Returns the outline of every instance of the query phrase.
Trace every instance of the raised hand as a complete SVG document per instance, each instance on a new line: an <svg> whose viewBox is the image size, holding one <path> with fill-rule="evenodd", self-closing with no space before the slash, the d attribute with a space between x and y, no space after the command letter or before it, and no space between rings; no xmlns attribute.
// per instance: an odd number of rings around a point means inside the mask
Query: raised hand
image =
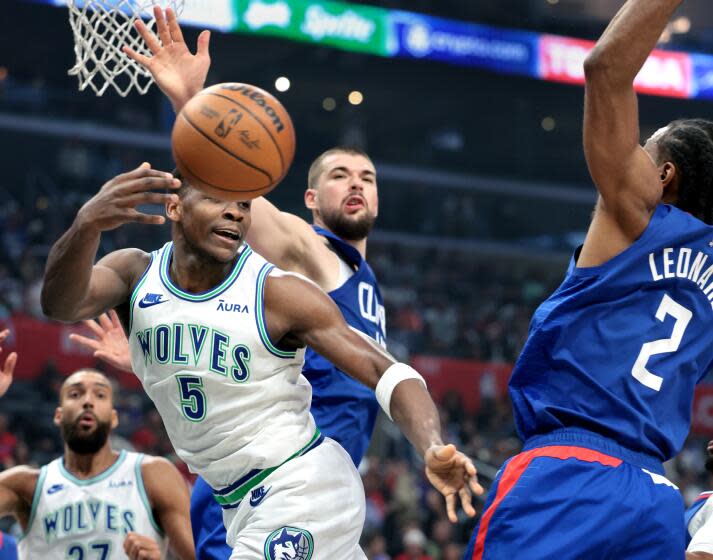
<svg viewBox="0 0 713 560"><path fill-rule="evenodd" d="M124 332L116 312L113 309L101 315L95 320L88 320L82 321L97 338L88 337L73 333L69 335L70 340L93 350L94 357L101 359L118 369L130 372L132 371L128 340Z"/></svg>
<svg viewBox="0 0 713 560"><path fill-rule="evenodd" d="M12 382L14 370L17 360L17 352L12 352L7 357L3 367L0 371L0 397L2 397L8 390ZM9 336L10 332L7 328L6 330L0 331L0 344ZM3 350L0 347L0 352Z"/></svg>
<svg viewBox="0 0 713 560"><path fill-rule="evenodd" d="M145 56L124 45L122 49L125 54L143 66L149 71L160 88L173 104L174 110L178 113L185 103L203 88L210 65L209 46L210 32L204 29L198 37L196 55L192 54L185 42L174 11L170 8L166 8L165 17L160 7L154 6L154 13L159 38L147 27L141 19L136 20L135 27L153 56Z"/></svg>
<svg viewBox="0 0 713 560"><path fill-rule="evenodd" d="M133 532L129 532L124 541L124 551L130 560L161 560L161 551L157 542L149 537Z"/></svg>
<svg viewBox="0 0 713 560"><path fill-rule="evenodd" d="M471 501L471 491L477 495L482 495L484 491L477 481L476 470L471 460L462 453L458 451L453 444L431 446L425 454L426 472L427 477L433 486L445 496L449 520L454 523L457 521L456 506L456 495L460 497L460 501L464 511L468 516L472 517L476 514Z"/></svg>
<svg viewBox="0 0 713 560"><path fill-rule="evenodd" d="M151 169L149 163L143 163L137 168L127 173L121 174L107 182L94 197L82 206L77 215L77 220L86 227L98 232L111 230L129 222L134 222L159 225L165 223L165 217L161 215L152 215L139 212L136 207L143 204L155 204L164 205L169 202L177 200L177 195L157 192L152 191L169 189L174 190L180 188L180 182L169 173Z"/></svg>

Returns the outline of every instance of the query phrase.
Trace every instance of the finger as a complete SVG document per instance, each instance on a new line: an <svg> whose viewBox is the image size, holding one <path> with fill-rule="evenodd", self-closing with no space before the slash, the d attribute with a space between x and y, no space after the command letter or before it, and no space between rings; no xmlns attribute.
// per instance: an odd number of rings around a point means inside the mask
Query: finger
<svg viewBox="0 0 713 560"><path fill-rule="evenodd" d="M454 445L448 444L434 450L433 457L438 461L442 463L449 463L453 460L456 455L456 449Z"/></svg>
<svg viewBox="0 0 713 560"><path fill-rule="evenodd" d="M172 44L172 40L161 6L155 6L153 11L157 29L159 39L164 47Z"/></svg>
<svg viewBox="0 0 713 560"><path fill-rule="evenodd" d="M205 56L209 56L209 46L211 35L210 31L205 30L200 33L197 42L197 55Z"/></svg>
<svg viewBox="0 0 713 560"><path fill-rule="evenodd" d="M18 356L16 352L12 352L7 358L4 367L3 372L12 382L12 378L17 361Z"/></svg>
<svg viewBox="0 0 713 560"><path fill-rule="evenodd" d="M150 225L161 225L165 223L165 216L159 215L154 215L142 213L137 211L134 211L129 213L130 220L138 223Z"/></svg>
<svg viewBox="0 0 713 560"><path fill-rule="evenodd" d="M93 332L98 338L98 339L102 339L105 335L105 331L101 328L97 322L93 320L83 320L83 324Z"/></svg>
<svg viewBox="0 0 713 560"><path fill-rule="evenodd" d="M172 41L175 42L183 43L184 40L180 26L178 23L176 15L172 8L168 7L165 12L166 17L169 31Z"/></svg>
<svg viewBox="0 0 713 560"><path fill-rule="evenodd" d="M121 202L121 206L133 208L140 205L147 204L153 204L164 205L171 202L178 202L178 197L173 194L149 192L138 193L124 198ZM110 324L105 328L111 328Z"/></svg>
<svg viewBox="0 0 713 560"><path fill-rule="evenodd" d="M107 314L108 313L102 313L97 319L101 327L102 328L106 331L110 331L113 327L109 318Z"/></svg>
<svg viewBox="0 0 713 560"><path fill-rule="evenodd" d="M180 187L180 181L167 174L161 175L149 175L137 178L133 178L123 183L121 189L128 194L148 191L165 190L175 190Z"/></svg>
<svg viewBox="0 0 713 560"><path fill-rule="evenodd" d="M76 343L89 348L93 350L97 350L102 346L97 340L80 335L76 334L70 334L69 339Z"/></svg>
<svg viewBox="0 0 713 560"><path fill-rule="evenodd" d="M475 516L475 510L472 504L471 495L467 487L464 487L459 490L459 494L462 507L465 513L470 517Z"/></svg>
<svg viewBox="0 0 713 560"><path fill-rule="evenodd" d="M477 478L471 478L469 482L469 485L471 489L475 494L479 496L483 495L485 491L483 487L481 486L477 480Z"/></svg>
<svg viewBox="0 0 713 560"><path fill-rule="evenodd" d="M116 328L122 328L122 326L117 313L114 309L110 309L108 313L113 327Z"/></svg>
<svg viewBox="0 0 713 560"><path fill-rule="evenodd" d="M166 172L151 169L151 164L147 162L144 162L134 169L116 176L111 182L114 183L122 183L128 180L144 176L161 176Z"/></svg>
<svg viewBox="0 0 713 560"><path fill-rule="evenodd" d="M465 458L464 467L467 474L472 477L476 476L477 471L471 460L467 458Z"/></svg>
<svg viewBox="0 0 713 560"><path fill-rule="evenodd" d="M127 46L123 46L122 50L127 56L135 61L144 67L148 68L152 59L149 57L139 53Z"/></svg>
<svg viewBox="0 0 713 560"><path fill-rule="evenodd" d="M146 25L141 19L137 19L134 24L135 28L152 54L155 55L162 49L161 45L156 36Z"/></svg>
<svg viewBox="0 0 713 560"><path fill-rule="evenodd" d="M453 523L457 523L457 518L455 506L455 496L452 494L448 494L450 495L445 496L446 502L447 513L449 520Z"/></svg>

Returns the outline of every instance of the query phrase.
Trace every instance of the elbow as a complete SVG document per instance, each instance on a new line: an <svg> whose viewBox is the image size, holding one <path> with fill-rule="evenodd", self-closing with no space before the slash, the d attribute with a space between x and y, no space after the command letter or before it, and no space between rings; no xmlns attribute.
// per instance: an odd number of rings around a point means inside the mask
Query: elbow
<svg viewBox="0 0 713 560"><path fill-rule="evenodd" d="M583 65L586 86L588 89L611 90L616 90L632 87L634 77L625 72L607 50L602 49L595 47L588 55L585 59Z"/></svg>
<svg viewBox="0 0 713 560"><path fill-rule="evenodd" d="M40 300L42 312L47 318L57 321L70 323L76 321L76 318L72 317L69 308L65 309L57 297L53 297L43 285Z"/></svg>
<svg viewBox="0 0 713 560"><path fill-rule="evenodd" d="M586 81L596 80L611 73L612 65L612 61L610 56L608 56L606 52L596 46L587 56L584 61L583 66Z"/></svg>

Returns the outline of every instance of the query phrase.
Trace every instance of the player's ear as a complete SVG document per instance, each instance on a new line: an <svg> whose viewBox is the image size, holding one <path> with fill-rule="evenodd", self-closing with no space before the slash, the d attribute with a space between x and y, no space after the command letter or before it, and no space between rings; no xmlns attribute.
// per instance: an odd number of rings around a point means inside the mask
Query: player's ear
<svg viewBox="0 0 713 560"><path fill-rule="evenodd" d="M181 221L182 213L182 206L183 202L182 197L178 196L175 200L172 200L166 203L165 208L165 212L166 216L170 221L177 222Z"/></svg>
<svg viewBox="0 0 713 560"><path fill-rule="evenodd" d="M112 430L117 428L119 424L119 419L117 411L114 409L112 409L111 428Z"/></svg>
<svg viewBox="0 0 713 560"><path fill-rule="evenodd" d="M672 162L668 161L658 167L659 177L663 191L663 198L664 202L675 202L678 195L678 176L676 167Z"/></svg>
<svg viewBox="0 0 713 560"><path fill-rule="evenodd" d="M317 189L307 188L304 195L304 199L305 205L308 209L313 210L317 209L318 195Z"/></svg>
<svg viewBox="0 0 713 560"><path fill-rule="evenodd" d="M62 415L62 408L58 406L59 407L56 407L53 419L53 423L57 426L59 427L61 425Z"/></svg>

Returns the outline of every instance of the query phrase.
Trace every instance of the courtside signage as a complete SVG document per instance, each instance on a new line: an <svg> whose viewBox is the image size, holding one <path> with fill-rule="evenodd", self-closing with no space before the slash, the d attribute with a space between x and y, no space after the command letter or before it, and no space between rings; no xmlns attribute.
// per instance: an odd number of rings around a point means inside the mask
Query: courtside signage
<svg viewBox="0 0 713 560"><path fill-rule="evenodd" d="M538 34L464 23L438 18L417 15L406 12L394 12L391 17L398 42L397 54L402 57L422 58L444 62L489 69L500 72L536 76L537 60Z"/></svg>
<svg viewBox="0 0 713 560"><path fill-rule="evenodd" d="M294 40L327 45L346 50L385 56L389 54L387 43L389 23L387 10L361 5L319 0L236 0L238 19L235 31L257 33L288 38Z"/></svg>
<svg viewBox="0 0 713 560"><path fill-rule="evenodd" d="M635 81L635 87L638 92L653 95L684 98L691 97L693 89L693 72L691 56L686 53L655 50L647 60ZM573 84L584 84L585 79L583 66L585 58L594 46L594 42L557 36L543 35L540 40L539 77L545 80Z"/></svg>

